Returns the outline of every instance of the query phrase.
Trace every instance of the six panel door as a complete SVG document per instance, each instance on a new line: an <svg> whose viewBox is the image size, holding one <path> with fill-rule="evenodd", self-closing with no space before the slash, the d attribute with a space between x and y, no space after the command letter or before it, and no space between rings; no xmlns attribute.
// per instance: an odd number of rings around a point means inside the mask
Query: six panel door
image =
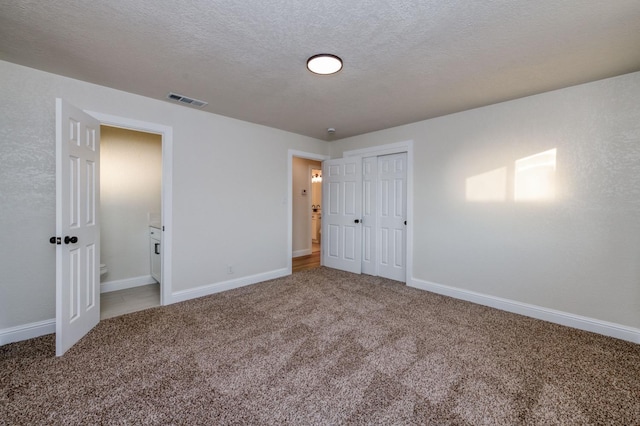
<svg viewBox="0 0 640 426"><path fill-rule="evenodd" d="M361 273L361 253L362 249L361 240L361 215L362 199L361 158L348 158L344 159L326 160L323 164L323 236L324 266L356 273Z"/></svg>
<svg viewBox="0 0 640 426"><path fill-rule="evenodd" d="M56 234L61 239L56 249L56 355L61 356L98 323L100 318L99 279L100 250L99 231L99 155L100 123L92 117L60 99L56 99Z"/></svg>

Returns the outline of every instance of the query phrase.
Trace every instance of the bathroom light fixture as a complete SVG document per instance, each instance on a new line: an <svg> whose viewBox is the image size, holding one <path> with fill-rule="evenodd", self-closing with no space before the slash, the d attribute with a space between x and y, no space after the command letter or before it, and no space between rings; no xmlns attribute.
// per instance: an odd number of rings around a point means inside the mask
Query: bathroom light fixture
<svg viewBox="0 0 640 426"><path fill-rule="evenodd" d="M318 54L310 57L307 61L307 68L312 72L316 74L324 75L328 75L336 73L342 69L343 65L341 58L335 55L329 54Z"/></svg>
<svg viewBox="0 0 640 426"><path fill-rule="evenodd" d="M321 174L315 173L316 174L312 174L312 180L311 178L312 183L318 183L322 182L322 178Z"/></svg>

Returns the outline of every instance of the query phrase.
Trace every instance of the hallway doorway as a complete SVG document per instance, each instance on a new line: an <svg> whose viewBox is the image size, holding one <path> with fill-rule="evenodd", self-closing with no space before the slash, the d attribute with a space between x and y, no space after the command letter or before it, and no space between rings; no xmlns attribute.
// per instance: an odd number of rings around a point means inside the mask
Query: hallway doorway
<svg viewBox="0 0 640 426"><path fill-rule="evenodd" d="M322 264L322 247L321 224L316 223L320 232L316 235L316 242L312 242L312 221L316 212L321 215L322 203L321 182L318 194L319 198L313 203L312 186L312 170L322 170L322 161L330 158L325 155L294 150L288 150L288 176L286 201L288 214L288 253L287 257L288 271L293 272L294 257L296 261L296 270L301 262L309 262L311 258L318 259L314 264ZM299 259L307 256L312 256L305 259ZM314 208L319 211L314 212Z"/></svg>

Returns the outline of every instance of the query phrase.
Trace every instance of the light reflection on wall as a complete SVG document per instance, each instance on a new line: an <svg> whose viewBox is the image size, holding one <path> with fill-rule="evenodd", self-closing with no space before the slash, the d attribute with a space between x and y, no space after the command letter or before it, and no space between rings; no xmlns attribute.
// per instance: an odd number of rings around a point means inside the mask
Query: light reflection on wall
<svg viewBox="0 0 640 426"><path fill-rule="evenodd" d="M515 162L514 199L516 202L525 201L540 201L555 199L556 148L520 159Z"/></svg>
<svg viewBox="0 0 640 426"><path fill-rule="evenodd" d="M513 178L513 201L518 202L547 201L555 199L556 193L555 181L556 163L556 148L516 160ZM508 202L508 167L502 167L467 178L465 184L465 194L467 202Z"/></svg>
<svg viewBox="0 0 640 426"><path fill-rule="evenodd" d="M506 201L507 195L507 167L502 167L497 169L473 176L466 179L466 200L472 202L502 202Z"/></svg>

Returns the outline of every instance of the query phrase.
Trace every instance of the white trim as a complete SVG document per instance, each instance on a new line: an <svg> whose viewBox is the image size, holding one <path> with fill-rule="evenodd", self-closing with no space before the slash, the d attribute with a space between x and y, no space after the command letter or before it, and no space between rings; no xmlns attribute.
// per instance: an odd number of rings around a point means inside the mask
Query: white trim
<svg viewBox="0 0 640 426"><path fill-rule="evenodd" d="M290 149L289 148L287 158L287 166L288 170L286 194L284 198L287 202L287 266L288 274L292 274L292 260L293 256L292 243L292 222L293 216L292 212L293 180L293 157L305 158L322 162L331 158L327 155L318 154ZM322 248L322 239L321 241L321 250Z"/></svg>
<svg viewBox="0 0 640 426"><path fill-rule="evenodd" d="M101 283L100 290L100 294L105 293L137 287L157 283L157 281L150 275L145 275L147 276L142 276L119 280L110 281Z"/></svg>
<svg viewBox="0 0 640 426"><path fill-rule="evenodd" d="M0 330L0 346L11 343L30 339L49 334L55 333L56 329L56 322L55 318L27 324L26 324Z"/></svg>
<svg viewBox="0 0 640 426"><path fill-rule="evenodd" d="M191 289L176 292L172 294L172 303L180 302L217 293L250 285L265 281L274 279L289 275L292 272L284 268L277 270L245 277L207 285Z"/></svg>
<svg viewBox="0 0 640 426"><path fill-rule="evenodd" d="M162 224L162 242L161 277L161 305L171 304L172 284L172 242L173 238L172 217L172 208L173 154L173 128L169 126L122 117L91 111L84 111L99 120L101 124L150 133L155 133L162 136L162 204L161 208Z"/></svg>
<svg viewBox="0 0 640 426"><path fill-rule="evenodd" d="M363 158L407 152L407 198L406 202L407 214L406 241L406 261L405 282L408 284L413 273L413 221L414 174L414 152L413 148L414 144L413 140L404 141L343 152L343 157L359 157Z"/></svg>
<svg viewBox="0 0 640 426"><path fill-rule="evenodd" d="M304 249L302 250L298 250L294 252L292 252L292 258L293 258L310 255L312 254L312 249Z"/></svg>
<svg viewBox="0 0 640 426"><path fill-rule="evenodd" d="M566 326L636 343L640 343L640 329L556 310L484 294L472 291L412 278L406 285L419 289L447 296L514 313Z"/></svg>
<svg viewBox="0 0 640 426"><path fill-rule="evenodd" d="M363 157L379 156L406 152L410 149L413 150L413 140L404 141L382 145L373 146L365 148L346 151L343 152L343 157L349 157L358 156Z"/></svg>

